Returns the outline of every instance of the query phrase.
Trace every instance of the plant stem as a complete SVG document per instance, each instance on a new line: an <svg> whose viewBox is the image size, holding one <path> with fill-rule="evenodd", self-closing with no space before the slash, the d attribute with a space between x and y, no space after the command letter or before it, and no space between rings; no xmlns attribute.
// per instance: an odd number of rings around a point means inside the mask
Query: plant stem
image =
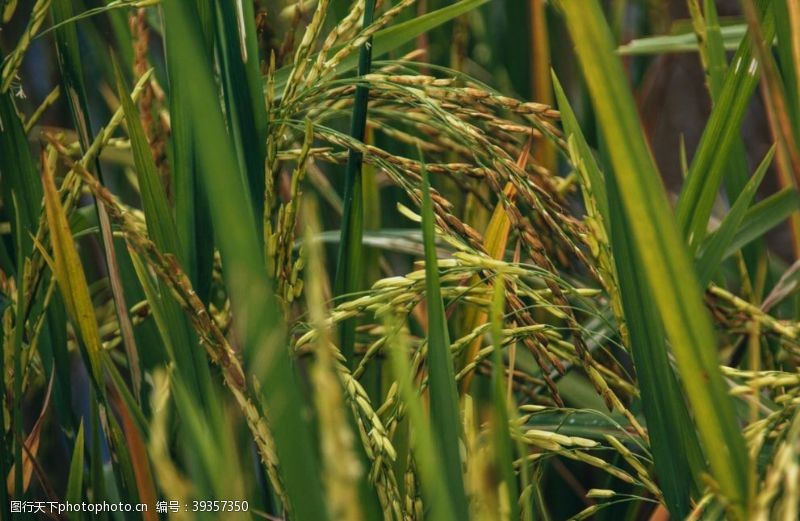
<svg viewBox="0 0 800 521"><path fill-rule="evenodd" d="M336 297L354 293L360 289L363 283L361 274L363 270L362 262L363 212L362 175L363 153L351 149L348 156L344 192L344 210L337 262L334 291ZM365 139L369 89L366 85L360 85L356 88L350 135L362 143ZM344 322L340 332L340 348L349 365L353 366L356 321L352 319ZM358 75L363 76L370 72L372 57L372 39L369 39L360 50L359 56ZM363 27L367 27L373 20L376 0L367 0L363 21Z"/></svg>

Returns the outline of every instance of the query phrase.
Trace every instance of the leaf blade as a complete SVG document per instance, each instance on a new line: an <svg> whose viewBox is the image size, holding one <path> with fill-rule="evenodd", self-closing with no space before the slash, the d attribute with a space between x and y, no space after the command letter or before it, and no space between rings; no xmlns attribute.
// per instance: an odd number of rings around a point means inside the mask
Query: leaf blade
<svg viewBox="0 0 800 521"><path fill-rule="evenodd" d="M199 35L192 27L193 14L181 0L166 0L163 4L168 34L171 30L178 45L173 47L175 71L177 75L193 78L193 88L186 91L187 117L196 135L198 163L215 228L227 231L217 236L223 264L225 281L231 296L232 308L237 320L235 325L245 352L247 370L258 376L262 384L261 398L265 406L292 511L298 519L328 519L328 513L322 498L319 470L308 422L299 412L305 409L286 342L285 326L274 295L272 284L264 268L264 259L260 250L254 215L245 185L235 170L237 163L235 148L228 134L218 99L211 63Z"/></svg>
<svg viewBox="0 0 800 521"><path fill-rule="evenodd" d="M732 405L718 367L715 334L696 281L689 275L692 269L673 219L659 176L641 130L631 93L625 82L626 75L618 58L613 52L614 44L603 14L596 0L578 3L567 0L560 2L606 141L615 145L610 151L615 176L619 183L626 217L629 222L644 264L646 277L672 346L685 389L692 407L705 454L709 460L712 474L731 503L731 509L737 517L743 518L748 504L747 476L747 460L744 441L737 424Z"/></svg>
<svg viewBox="0 0 800 521"><path fill-rule="evenodd" d="M629 240L630 232L621 210L621 202L613 176L604 177L584 137L574 113L558 80L554 74L553 81L566 137L576 143L575 147L587 176L588 191L601 218L613 257L607 270L614 280L609 288L613 301L618 301L623 315L618 319L626 321L620 327L624 341L630 347L639 383L656 471L670 512L676 517L685 517L690 510L691 497L700 482L699 471L703 465L697 438L671 365L668 359L663 326L656 313L640 261ZM687 458L673 458L677 453L685 454ZM695 480L685 478L691 475Z"/></svg>
<svg viewBox="0 0 800 521"><path fill-rule="evenodd" d="M450 343L441 292L436 253L434 219L428 175L423 163L422 174L422 223L425 254L425 274L428 326L428 362L432 426L442 458L449 496L453 510L460 519L468 519L466 507L467 503L464 487L459 446L461 424Z"/></svg>

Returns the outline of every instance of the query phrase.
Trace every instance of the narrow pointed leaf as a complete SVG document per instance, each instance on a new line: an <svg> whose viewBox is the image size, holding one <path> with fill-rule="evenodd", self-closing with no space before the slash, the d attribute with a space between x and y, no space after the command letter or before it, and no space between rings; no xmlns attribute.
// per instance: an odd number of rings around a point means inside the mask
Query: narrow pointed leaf
<svg viewBox="0 0 800 521"><path fill-rule="evenodd" d="M565 133L574 143L589 181L590 193L608 236L615 266L610 271L617 280L611 282L618 290L625 322L622 326L626 332L638 378L656 472L670 512L677 517L684 517L689 511L692 494L700 480L703 462L694 428L668 357L663 327L649 294L640 261L630 240L630 232L620 209L621 202L613 178L606 181L584 136L559 81L553 75L555 91ZM673 458L674 453L686 454L686 458Z"/></svg>
<svg viewBox="0 0 800 521"><path fill-rule="evenodd" d="M651 36L632 40L618 49L618 53L622 55L639 55L694 52L698 51L699 47L697 37L692 31L678 34ZM730 50L736 50L742 42L747 30L746 25L742 24L724 26L720 31L725 49Z"/></svg>
<svg viewBox="0 0 800 521"><path fill-rule="evenodd" d="M726 250L730 245L745 218L748 208L770 165L777 147L773 146L769 151L747 184L730 210L726 215L719 227L704 245L703 249L699 253L696 262L696 268L700 284L704 287L710 280L722 259Z"/></svg>
<svg viewBox="0 0 800 521"><path fill-rule="evenodd" d="M81 422L74 444L68 477L66 492L64 498L66 502L76 504L81 502L83 481L84 461L84 424Z"/></svg>
<svg viewBox="0 0 800 521"><path fill-rule="evenodd" d="M167 254L178 255L180 250L179 240L169 204L137 110L118 70L116 75L120 101L126 118L148 232L153 241L160 251ZM166 345L172 348L170 355L175 358L177 370L184 376L187 385L200 395L203 402L210 400L211 377L205 353L193 339L186 316L165 285L160 283L161 307L164 314L164 320L169 329L170 342Z"/></svg>
<svg viewBox="0 0 800 521"><path fill-rule="evenodd" d="M221 60L223 76L222 84L230 127L257 217L263 214L264 186L264 166L266 155L267 129L267 110L263 94L264 86L261 80L259 55L255 32L255 16L252 2L234 2L226 0L216 0L217 18L216 42Z"/></svg>
<svg viewBox="0 0 800 521"><path fill-rule="evenodd" d="M69 315L79 333L87 360L87 367L92 375L96 385L101 385L102 381L99 355L102 349L98 327L86 279L53 177L54 176L45 153L42 157L44 174L42 178L45 197L45 210L50 231L54 263L54 272Z"/></svg>
<svg viewBox="0 0 800 521"><path fill-rule="evenodd" d="M511 437L509 431L509 411L512 405L507 401L505 381L505 367L502 357L502 345L503 312L505 308L505 285L502 275L498 275L495 279L491 315L491 326L493 349L492 392L493 417L492 428L493 447L495 462L504 485L501 489L507 496L509 512L508 519L513 520L520 520L520 510L518 502L519 493L516 475L514 471L514 456Z"/></svg>
<svg viewBox="0 0 800 521"><path fill-rule="evenodd" d="M428 318L428 363L432 425L444 466L441 471L445 474L448 487L448 494L454 511L460 519L467 519L467 504L463 481L462 466L459 447L461 424L450 343L440 286L435 241L435 223L427 171L423 165L422 176L422 223L425 254L426 294Z"/></svg>
<svg viewBox="0 0 800 521"><path fill-rule="evenodd" d="M308 424L302 412L305 408L286 342L285 328L261 254L254 214L246 188L237 172L237 160L235 148L228 134L218 99L212 65L203 48L202 38L192 27L193 14L182 0L166 0L163 4L167 32L172 31L177 44L172 50L177 75L194 79L193 88L186 91L187 116L196 134L198 163L208 197L212 217L216 229L226 231L217 235L223 263L225 280L231 297L236 329L245 352L247 370L259 377L261 392L292 512L297 519L327 520L328 515L322 497L318 463Z"/></svg>
<svg viewBox="0 0 800 521"><path fill-rule="evenodd" d="M364 196L363 189L363 156L361 152L351 149L348 154L346 169L343 204L342 230L337 259L334 294L340 296L352 294L360 290L365 283L363 273ZM354 139L362 143L365 139L369 96L369 86L359 84L356 88L351 124L350 135ZM340 334L340 349L350 365L354 364L354 353L356 320L352 319L342 323ZM372 41L368 40L360 49L359 56L358 75L363 76L370 73L372 57ZM368 26L372 22L375 6L375 0L367 0L364 16L364 25Z"/></svg>
<svg viewBox="0 0 800 521"><path fill-rule="evenodd" d="M391 332L387 340L388 352L394 376L398 384L399 395L407 410L409 425L413 432L412 451L414 455L415 465L419 472L422 493L431 512L431 519L446 521L466 520L466 517L458 517L456 507L452 504L449 489L452 485L442 470L445 464L442 453L438 445L431 423L424 413L422 400L412 379L412 370L408 360L408 342L400 327L390 319L385 321L384 327Z"/></svg>
<svg viewBox="0 0 800 521"><path fill-rule="evenodd" d="M80 145L83 152L89 149L95 136L90 119L90 114L76 24L69 23L61 24L73 17L74 4L69 0L52 0L51 9L54 23L58 26L55 32L56 49L58 58L60 75L74 124L77 131ZM95 205L101 232L100 236L104 254L103 260L107 273L122 338L129 364L130 373L136 396L140 394L142 383L142 368L126 301L109 218L105 209L100 203ZM100 182L104 181L100 162L96 160L95 169Z"/></svg>
<svg viewBox="0 0 800 521"><path fill-rule="evenodd" d="M747 212L740 227L725 252L723 259L727 258L734 254L753 241L762 237L768 232L782 223L795 212L800 211L800 195L795 188L785 188L779 192L753 205ZM712 234L706 239L710 241L714 234Z"/></svg>
<svg viewBox="0 0 800 521"><path fill-rule="evenodd" d="M578 2L560 1L606 142L613 143L610 153L615 180L618 184L625 217L637 244L647 282L674 354L686 394L691 405L705 455L709 462L712 476L730 503L730 510L736 517L743 518L748 504L746 450L731 401L719 370L715 333L696 280L691 276L692 268L671 213L661 180L644 138L622 64L614 53L613 39L597 0Z"/></svg>
<svg viewBox="0 0 800 521"><path fill-rule="evenodd" d="M723 179L724 172L729 162L731 150L739 138L741 126L747 107L760 78L760 65L754 54L751 41L748 37L741 44L731 63L731 67L705 129L677 204L676 215L679 226L684 238L694 251L705 235L709 217ZM763 33L768 40L774 37L775 31L772 15L764 17ZM758 2L763 7L764 1Z"/></svg>

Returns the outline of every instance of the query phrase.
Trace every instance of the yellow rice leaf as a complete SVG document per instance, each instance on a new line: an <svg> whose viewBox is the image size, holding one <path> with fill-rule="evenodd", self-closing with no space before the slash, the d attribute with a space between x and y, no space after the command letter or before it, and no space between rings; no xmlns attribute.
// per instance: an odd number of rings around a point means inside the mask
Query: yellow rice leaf
<svg viewBox="0 0 800 521"><path fill-rule="evenodd" d="M502 259L506 248L511 227L511 222L502 199L497 204L493 212L484 234L484 246L488 254L494 259ZM487 322L487 314L482 310L472 305L465 310L464 321L464 333L471 332ZM465 365L475 358L481 344L481 337L479 336L467 347L463 361ZM523 169L529 158L533 135L532 133L516 162L517 166ZM503 197L512 202L516 194L516 187L508 182L503 191ZM468 390L472 380L472 370L463 377L461 385L461 392L464 393ZM481 282L478 277L473 277L469 285L477 285Z"/></svg>
<svg viewBox="0 0 800 521"><path fill-rule="evenodd" d="M99 330L86 279L54 179L54 174L45 151L42 155L44 197L46 216L51 235L55 276L69 315L74 324L86 350L86 355L96 382L100 382L100 366L98 356L101 349Z"/></svg>

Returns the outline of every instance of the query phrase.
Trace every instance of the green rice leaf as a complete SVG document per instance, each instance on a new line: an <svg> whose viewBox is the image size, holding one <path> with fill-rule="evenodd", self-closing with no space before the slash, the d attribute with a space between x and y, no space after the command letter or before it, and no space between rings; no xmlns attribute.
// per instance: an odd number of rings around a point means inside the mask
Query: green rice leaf
<svg viewBox="0 0 800 521"><path fill-rule="evenodd" d="M84 459L84 424L82 421L75 439L65 495L64 496L65 501L71 503L76 504L81 502L83 481Z"/></svg>
<svg viewBox="0 0 800 521"><path fill-rule="evenodd" d="M627 341L631 350L638 378L656 471L669 510L676 517L685 517L690 510L692 495L699 489L701 472L704 465L695 430L688 413L682 393L668 358L663 326L649 292L641 261L630 240L630 230L621 211L621 202L613 175L605 179L583 134L561 85L554 75L554 87L566 135L573 140L590 182L590 197L594 200L608 234L615 267L611 272L617 280L613 281L621 304L625 322L621 329L627 332ZM685 454L686 458L673 458L675 453Z"/></svg>
<svg viewBox="0 0 800 521"><path fill-rule="evenodd" d="M518 502L519 494L519 489L513 465L514 459L512 441L509 431L509 409L512 405L508 403L506 394L505 375L505 365L502 358L502 340L503 317L505 306L505 285L502 274L498 274L494 282L491 318L491 327L493 347L492 396L493 413L492 432L494 456L496 465L503 482L501 490L506 493L509 510L508 519L513 520L520 519L520 510Z"/></svg>
<svg viewBox="0 0 800 521"><path fill-rule="evenodd" d="M702 26L700 30L704 36L704 45L701 51L705 57L705 64L709 90L714 106L718 103L723 90L728 67L726 51L724 46L722 32L716 6L713 0L704 0L702 16L698 13L692 14L702 19L695 23ZM725 174L725 189L729 200L734 201L738 198L748 181L749 170L744 143L741 137L736 137L734 141ZM759 244L754 244L746 249L743 253L748 272L753 276L757 268L758 256L761 249Z"/></svg>
<svg viewBox="0 0 800 521"><path fill-rule="evenodd" d="M237 152L257 216L263 215L265 180L264 175L267 135L267 110L263 93L264 87L260 73L260 60L256 35L254 8L252 2L234 2L226 0L216 0L216 42L222 68L222 89L226 105L226 113ZM263 222L258 218L257 223Z"/></svg>
<svg viewBox="0 0 800 521"><path fill-rule="evenodd" d="M635 39L624 45L619 47L617 51L620 55L645 55L675 53L697 52L699 48L697 37L694 32L686 32L677 34L653 36ZM725 50L736 50L740 45L747 31L745 23L722 27L720 32Z"/></svg>
<svg viewBox="0 0 800 521"><path fill-rule="evenodd" d="M460 445L461 423L449 336L440 286L435 241L435 221L430 193L430 188L427 171L423 164L422 173L422 226L425 251L425 274L428 323L428 361L430 396L431 421L439 452L442 457L442 471L446 478L448 493L453 511L458 515L458 519L467 519L467 502L464 490Z"/></svg>
<svg viewBox="0 0 800 521"><path fill-rule="evenodd" d="M410 427L413 431L412 451L414 455L415 465L419 472L422 494L431 513L431 519L446 521L464 520L469 518L456 516L456 506L452 504L450 489L452 483L448 482L445 472L441 472L445 463L430 422L424 413L422 401L412 379L412 370L408 358L408 340L402 328L393 317L385 317L384 326L389 333L387 337L387 350L394 376L398 386L398 393L406 408ZM463 511L465 504L458 508Z"/></svg>
<svg viewBox="0 0 800 521"><path fill-rule="evenodd" d="M169 89L169 106L171 130L171 149L170 160L172 188L176 228L181 247L178 257L201 299L207 299L210 286L214 245L214 236L206 199L201 187L201 181L198 171L194 130L192 124L189 101L189 94L192 88L192 76L182 77L178 72L180 67L177 62L183 43L173 31L165 30L165 41L166 67ZM208 42L210 36L205 29L210 26L206 1L196 2L195 6L201 9L191 21L194 30L201 34L203 49L208 54L212 50ZM165 26L169 26L169 17L165 14Z"/></svg>
<svg viewBox="0 0 800 521"><path fill-rule="evenodd" d="M362 152L351 149L348 154L344 187L342 229L338 252L334 292L338 296L352 294L360 290L365 283L363 268L364 249L363 244L364 222L363 159ZM351 122L350 136L354 139L362 143L365 138L369 96L369 87L360 84L356 90ZM356 320L347 320L342 324L340 334L340 348L348 363L353 366ZM372 40L363 45L359 52L358 76L363 76L370 73L372 57ZM367 0L364 15L364 27L372 23L375 6L375 0Z"/></svg>
<svg viewBox="0 0 800 521"><path fill-rule="evenodd" d="M723 259L727 258L734 254L753 241L763 237L766 233L782 223L794 213L800 210L800 196L795 188L786 188L759 202L750 207L743 218L741 225L725 252ZM714 234L710 234L706 242L710 241Z"/></svg>
<svg viewBox="0 0 800 521"><path fill-rule="evenodd" d="M164 189L162 184L137 110L124 83L118 68L116 74L118 92L125 116L136 168L136 172L149 235L162 253L178 255L180 247L175 224ZM169 330L169 341L166 345L173 350L169 354L176 362L177 369L185 379L187 385L200 395L203 403L213 400L211 388L211 375L204 351L198 348L187 319L179 305L174 299L166 285L159 283L161 298L160 306L156 302L155 307L160 308L164 315L164 324Z"/></svg>
<svg viewBox="0 0 800 521"><path fill-rule="evenodd" d="M322 497L319 468L309 426L302 412L307 408L299 392L300 387L287 349L285 326L274 295L272 284L264 269L264 260L260 249L254 214L246 188L239 175L235 147L227 131L218 99L212 65L203 47L202 36L194 29L192 12L182 0L167 0L162 4L167 22L166 30L176 35L172 51L177 75L191 81L193 88L185 90L188 121L195 132L198 165L209 202L215 229L226 231L217 235L223 265L225 280L237 319L234 325L245 353L245 367L257 377L260 383L261 393L291 509L297 519L325 520L328 516Z"/></svg>
<svg viewBox="0 0 800 521"><path fill-rule="evenodd" d="M705 236L709 217L730 158L731 149L739 138L741 125L748 105L754 91L758 84L760 67L754 55L751 39L747 38L743 41L733 59L731 67L710 117L691 165L689 173L680 195L676 209L676 217L683 236L693 252ZM774 22L772 16L764 16L763 32L766 38L772 39L775 33Z"/></svg>
<svg viewBox="0 0 800 521"><path fill-rule="evenodd" d="M640 253L636 251L630 227L621 209L621 201L615 178L610 177L608 186L612 228L611 235L615 261L619 278L619 289L626 321L625 325L641 392L642 407L647 423L657 476L670 512L675 518L683 518L690 512L692 499L703 486L702 477L705 464L696 433L684 400L684 396L669 360L665 331L646 279ZM674 454L681 454L682 458L676 458Z"/></svg>
<svg viewBox="0 0 800 521"><path fill-rule="evenodd" d="M609 151L615 180L619 187L625 216L642 263L648 287L671 345L684 388L692 410L712 476L730 503L730 511L742 520L748 504L747 475L747 453L730 398L718 367L717 343L711 321L696 280L689 275L692 271L690 261L672 217L668 201L642 132L632 95L625 81L626 75L619 59L614 53L613 39L599 5L595 0L578 2L560 1L606 142L613 144Z"/></svg>
<svg viewBox="0 0 800 521"><path fill-rule="evenodd" d="M714 273L744 220L748 209L755 194L769 168L775 153L776 148L774 145L769 151L716 231L703 246L702 250L698 252L698 257L696 261L696 268L701 287L705 287L711 279Z"/></svg>
<svg viewBox="0 0 800 521"><path fill-rule="evenodd" d="M4 181L0 184L4 201L11 201L14 193L20 209L20 220L12 219L12 232L16 234L19 226L26 256L33 248L31 237L37 232L42 196L42 188L38 181L39 174L29 150L26 136L15 107L12 92L0 93L0 173Z"/></svg>

